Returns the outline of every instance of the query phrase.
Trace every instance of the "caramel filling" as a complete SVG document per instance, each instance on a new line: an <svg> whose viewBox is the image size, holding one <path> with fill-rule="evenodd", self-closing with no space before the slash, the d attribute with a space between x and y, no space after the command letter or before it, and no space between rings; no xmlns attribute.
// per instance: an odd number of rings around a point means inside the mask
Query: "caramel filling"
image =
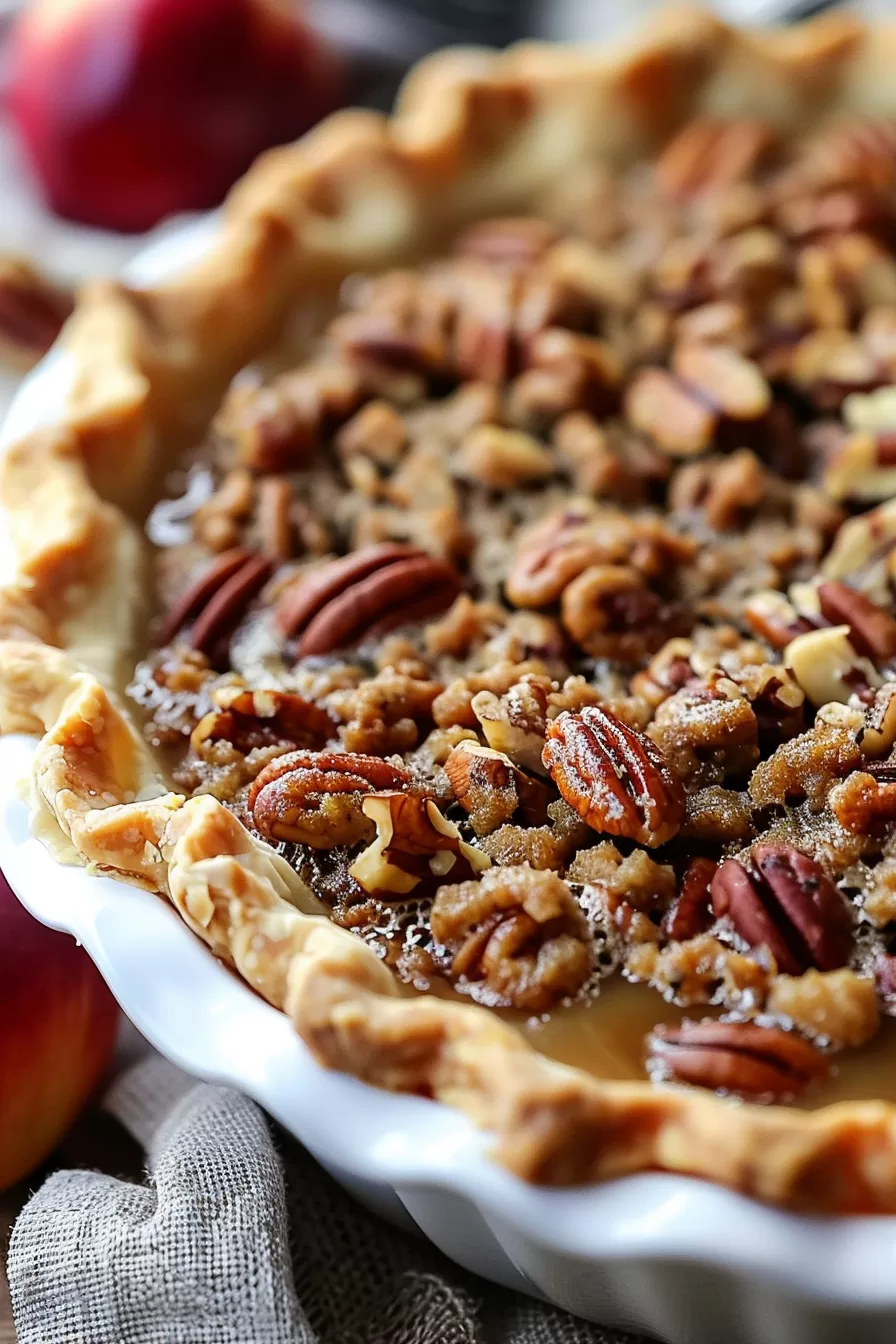
<svg viewBox="0 0 896 1344"><path fill-rule="evenodd" d="M560 1009L542 1020L522 1019L517 1022L533 1046L549 1057L600 1078L629 1080L646 1079L644 1041L658 1023L678 1023L684 1016L704 1016L706 1010L685 1010L667 1003L647 987L612 978L603 984L600 996L595 1002ZM809 1110L840 1101L882 1100L896 1103L896 1021L885 1019L875 1037L862 1047L836 1053L831 1075L792 1102Z"/></svg>

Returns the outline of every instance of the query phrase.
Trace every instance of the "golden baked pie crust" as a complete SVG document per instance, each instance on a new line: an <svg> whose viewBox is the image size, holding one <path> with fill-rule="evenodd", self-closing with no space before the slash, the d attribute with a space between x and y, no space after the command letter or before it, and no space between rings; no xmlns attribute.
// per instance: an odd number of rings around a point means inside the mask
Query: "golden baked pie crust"
<svg viewBox="0 0 896 1344"><path fill-rule="evenodd" d="M623 161L655 147L695 115L755 116L794 134L842 113L896 115L896 27L869 27L845 14L759 35L734 29L696 9L666 11L641 42L618 49L523 45L501 54L469 49L439 54L421 63L407 79L393 117L353 110L333 116L299 144L266 155L230 195L215 245L199 261L149 289L108 282L86 286L60 342L72 381L64 421L15 443L0 466L0 483L17 559L17 579L0 593L0 731L42 733L31 782L39 832L63 860L80 862L167 896L193 931L290 1019L321 1063L385 1088L429 1096L458 1107L495 1136L495 1158L528 1180L571 1185L653 1168L702 1176L778 1204L813 1212L896 1211L896 1107L882 1103L841 1103L812 1113L736 1104L696 1091L598 1079L549 1061L489 1010L430 997L406 998L371 948L321 916L316 899L289 865L213 798L172 795L112 691L141 619L143 581L139 533L122 510L147 497L180 436L215 403L235 371L274 342L288 310L354 270L378 268L426 250L441 234L472 218L520 207L587 156Z"/></svg>

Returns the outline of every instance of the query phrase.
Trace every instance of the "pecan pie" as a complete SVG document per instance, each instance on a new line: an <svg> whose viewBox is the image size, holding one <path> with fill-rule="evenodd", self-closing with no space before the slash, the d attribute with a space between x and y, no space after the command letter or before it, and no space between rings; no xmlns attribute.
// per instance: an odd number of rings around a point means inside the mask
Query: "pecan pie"
<svg viewBox="0 0 896 1344"><path fill-rule="evenodd" d="M231 196L218 242L203 259L148 290L107 283L86 289L62 337L73 381L66 422L13 445L1 472L20 574L2 594L0 727L44 734L34 768L33 803L62 854L166 896L200 938L291 1020L320 1061L378 1085L454 1103L495 1133L497 1158L529 1180L572 1184L651 1167L701 1175L796 1209L896 1212L896 621L896 113L888 75L896 34L840 15L779 33L745 35L692 10L667 15L645 42L614 56L547 47L438 56L411 74L393 119L348 112L260 163Z"/></svg>

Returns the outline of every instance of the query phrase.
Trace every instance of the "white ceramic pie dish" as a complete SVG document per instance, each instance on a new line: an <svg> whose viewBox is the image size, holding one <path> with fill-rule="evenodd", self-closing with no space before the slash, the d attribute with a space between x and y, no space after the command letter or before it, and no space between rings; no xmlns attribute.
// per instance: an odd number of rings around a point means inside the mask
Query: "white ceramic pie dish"
<svg viewBox="0 0 896 1344"><path fill-rule="evenodd" d="M391 1220L418 1229L458 1263L488 1278L546 1298L589 1319L657 1336L674 1344L832 1344L848 1335L854 1344L889 1344L896 1329L896 1218L810 1219L766 1207L719 1187L675 1176L650 1174L572 1191L546 1190L524 1184L487 1159L488 1142L463 1116L435 1103L383 1092L318 1067L288 1021L213 958L175 913L156 896L80 869L61 867L30 833L28 811L17 786L28 770L35 741L13 736L0 740L0 865L22 902L40 921L73 934L91 954L128 1016L159 1050L197 1076L230 1083L256 1098L358 1198ZM56 350L25 380L0 435L0 448L59 415L70 385L66 355ZM131 283L149 283L192 260L215 233L212 216L163 236L139 256L126 273ZM0 515L0 549L6 543Z"/></svg>

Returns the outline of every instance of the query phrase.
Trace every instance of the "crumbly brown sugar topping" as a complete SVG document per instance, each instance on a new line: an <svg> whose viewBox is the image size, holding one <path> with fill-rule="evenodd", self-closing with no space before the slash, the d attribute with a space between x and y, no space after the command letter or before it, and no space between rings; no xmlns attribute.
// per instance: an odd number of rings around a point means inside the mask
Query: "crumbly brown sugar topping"
<svg viewBox="0 0 896 1344"><path fill-rule="evenodd" d="M490 1006L558 1016L594 1001L611 975L648 984L693 1019L649 1034L642 1053L652 1076L762 1099L788 1100L828 1074L828 1053L868 1042L896 1001L896 624L894 602L896 443L896 161L890 127L842 129L793 153L761 125L697 123L682 133L657 161L618 174L581 171L529 218L487 220L464 232L436 262L346 283L340 309L306 362L266 382L242 374L202 444L149 520L163 618L130 690L183 792L213 794L287 856L343 925L357 932L415 989L459 992Z"/></svg>

